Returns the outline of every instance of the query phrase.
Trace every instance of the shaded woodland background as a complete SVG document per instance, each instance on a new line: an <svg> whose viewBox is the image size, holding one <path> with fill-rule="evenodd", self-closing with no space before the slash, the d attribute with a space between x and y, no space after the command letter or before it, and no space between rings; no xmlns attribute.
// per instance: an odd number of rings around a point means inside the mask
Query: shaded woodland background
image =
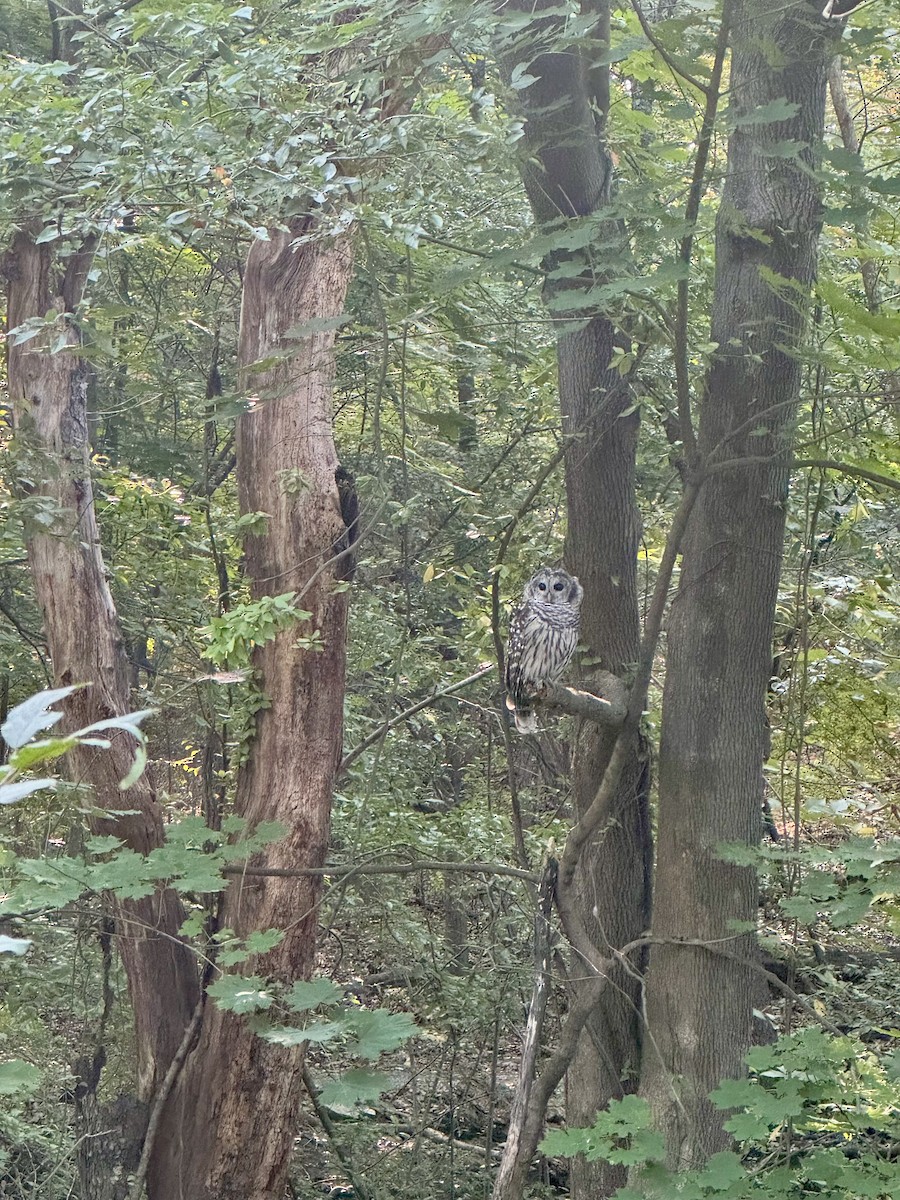
<svg viewBox="0 0 900 1200"><path fill-rule="evenodd" d="M61 782L0 809L0 959L0 1197L59 1198L189 1197L481 1197L645 1195L890 1197L900 1185L897 521L898 459L897 33L884 2L826 22L815 3L685 0L653 6L410 4L69 4L0 0L7 373L4 383L0 619L2 717L42 688L92 681L67 700L62 732L140 709L151 763L141 783L120 794L135 738L116 734L111 752L53 742L33 759ZM597 727L545 706L538 738L520 739L505 724L497 665L508 607L538 564L565 559L587 588L583 647L575 674L619 705L617 723Z"/></svg>

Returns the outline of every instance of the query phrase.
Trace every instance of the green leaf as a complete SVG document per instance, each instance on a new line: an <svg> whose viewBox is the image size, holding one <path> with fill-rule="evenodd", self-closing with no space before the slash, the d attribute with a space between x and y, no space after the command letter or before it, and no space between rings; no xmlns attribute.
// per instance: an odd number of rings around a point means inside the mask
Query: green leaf
<svg viewBox="0 0 900 1200"><path fill-rule="evenodd" d="M296 1012L302 1012L309 1011L323 1004L333 1003L341 999L343 995L343 991L329 979L319 978L311 981L296 981L284 1001L290 1009Z"/></svg>
<svg viewBox="0 0 900 1200"><path fill-rule="evenodd" d="M725 1128L741 1140L767 1140L772 1130L789 1120L799 1117L805 1107L804 1081L798 1078L785 1078L777 1081L777 1086L767 1088L752 1080L726 1080L710 1096L716 1106L723 1109L739 1107L745 1110L735 1114L725 1122Z"/></svg>
<svg viewBox="0 0 900 1200"><path fill-rule="evenodd" d="M567 1155L584 1154L588 1161L600 1160L628 1166L658 1161L664 1159L665 1149L662 1137L650 1127L651 1115L647 1102L637 1096L626 1096L620 1101L611 1101L606 1111L599 1113L593 1127L550 1132L541 1144L544 1153Z"/></svg>
<svg viewBox="0 0 900 1200"><path fill-rule="evenodd" d="M15 751L10 758L10 765L17 771L27 770L40 763L54 760L64 755L77 744L77 739L73 737L64 738L42 739L38 741L31 742Z"/></svg>
<svg viewBox="0 0 900 1200"><path fill-rule="evenodd" d="M18 1059L12 1059L0 1064L0 1095L28 1094L35 1091L41 1081L41 1073L37 1067L25 1061Z"/></svg>
<svg viewBox="0 0 900 1200"><path fill-rule="evenodd" d="M357 1104L374 1102L391 1084L391 1079L387 1074L366 1069L352 1069L323 1087L320 1096L321 1103L328 1108L341 1113L352 1114Z"/></svg>
<svg viewBox="0 0 900 1200"><path fill-rule="evenodd" d="M340 1022L317 1022L304 1028L281 1026L272 1027L261 1032L260 1036L270 1042L285 1046L297 1045L305 1042L316 1043L322 1043L340 1036L344 1027Z"/></svg>
<svg viewBox="0 0 900 1200"><path fill-rule="evenodd" d="M348 1053L370 1060L377 1058L381 1053L393 1050L418 1033L418 1028L409 1013L394 1014L382 1009L371 1010L365 1009L355 1009L349 1015L347 1021L348 1028L355 1034L356 1040L350 1043L347 1048Z"/></svg>
<svg viewBox="0 0 900 1200"><path fill-rule="evenodd" d="M716 1154L709 1160L699 1179L700 1184L714 1192L725 1191L733 1185L745 1178L746 1172L742 1164L740 1156L730 1151L724 1151Z"/></svg>
<svg viewBox="0 0 900 1200"><path fill-rule="evenodd" d="M85 848L88 853L92 855L99 855L111 853L120 849L124 844L121 838L110 835L94 835L86 840Z"/></svg>
<svg viewBox="0 0 900 1200"><path fill-rule="evenodd" d="M253 932L246 938L245 943L249 951L254 954L265 954L281 943L286 935L285 930L272 928Z"/></svg>
<svg viewBox="0 0 900 1200"><path fill-rule="evenodd" d="M230 861L243 859L272 843L279 841L287 834L288 830L284 823L276 821L263 821L258 824L252 834L231 845L226 845L221 848L221 854L223 861Z"/></svg>
<svg viewBox="0 0 900 1200"><path fill-rule="evenodd" d="M98 892L108 890L125 899L139 899L154 892L154 885L145 878L145 858L128 848L121 848L108 861L91 864L88 870L88 881L91 888Z"/></svg>
<svg viewBox="0 0 900 1200"><path fill-rule="evenodd" d="M566 1157L571 1158L581 1154L585 1154L592 1148L594 1144L590 1128L578 1128L551 1130L544 1137L540 1143L539 1149L546 1157Z"/></svg>
<svg viewBox="0 0 900 1200"><path fill-rule="evenodd" d="M215 999L218 1006L225 1010L240 1014L261 1011L269 1009L274 1001L274 995L267 989L265 980L257 976L223 975L208 987L207 992Z"/></svg>
<svg viewBox="0 0 900 1200"><path fill-rule="evenodd" d="M743 114L730 109L726 115L731 128L783 122L790 119L797 115L800 105L790 102L785 98L780 98L760 105Z"/></svg>
<svg viewBox="0 0 900 1200"><path fill-rule="evenodd" d="M143 741L135 747L133 764L124 778L119 782L118 786L121 791L125 791L136 784L143 774L145 770L147 762L147 754Z"/></svg>

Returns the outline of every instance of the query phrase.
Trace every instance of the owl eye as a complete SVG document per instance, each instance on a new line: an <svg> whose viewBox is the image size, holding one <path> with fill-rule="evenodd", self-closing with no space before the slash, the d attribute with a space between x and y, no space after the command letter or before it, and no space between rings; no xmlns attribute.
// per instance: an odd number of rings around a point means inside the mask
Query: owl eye
<svg viewBox="0 0 900 1200"><path fill-rule="evenodd" d="M542 591L546 591L547 589L547 584L544 582L540 582L538 585L538 589Z"/></svg>
<svg viewBox="0 0 900 1200"><path fill-rule="evenodd" d="M554 591L560 592L564 589L564 585L561 581L557 581L554 585Z"/></svg>

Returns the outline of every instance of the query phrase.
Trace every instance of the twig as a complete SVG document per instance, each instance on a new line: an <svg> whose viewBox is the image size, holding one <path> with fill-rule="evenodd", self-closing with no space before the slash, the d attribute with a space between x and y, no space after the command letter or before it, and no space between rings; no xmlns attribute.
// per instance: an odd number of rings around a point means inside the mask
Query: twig
<svg viewBox="0 0 900 1200"><path fill-rule="evenodd" d="M632 0L632 6L637 16L643 32L645 36L674 75L684 80L703 94L708 96L713 84L707 85L677 65L669 53L662 45L654 33L642 9L638 0Z"/></svg>
<svg viewBox="0 0 900 1200"><path fill-rule="evenodd" d="M768 983L779 991L815 1022L835 1036L841 1037L845 1034L838 1026L824 1018L790 986L761 964L729 950L725 946L701 939L662 937L658 937L648 934L628 944L619 951L613 951L615 957L624 960L633 951L654 945L683 946L702 949L710 953L734 961L766 979Z"/></svg>
<svg viewBox="0 0 900 1200"><path fill-rule="evenodd" d="M688 275L697 223L720 96L720 89L730 29L730 2L725 1L717 37L714 62L705 104L694 167L685 213L686 232L679 246L679 260L685 269L684 276L678 280L674 332L674 359L678 416L682 445L688 465L694 467L697 454L696 436L693 428L688 361L689 282ZM634 6L641 15L637 0L633 0Z"/></svg>
<svg viewBox="0 0 900 1200"><path fill-rule="evenodd" d="M545 865L534 922L534 979L525 1032L518 1083L512 1105L507 1137L495 1186L496 1196L502 1196L506 1190L508 1178L515 1173L519 1159L519 1148L531 1106L530 1102L541 1041L541 1034L550 988L551 927L549 922L558 864L556 859L550 858Z"/></svg>
<svg viewBox="0 0 900 1200"><path fill-rule="evenodd" d="M340 764L338 772L339 777L345 774L354 761L371 746L377 742L390 730L424 708L428 707L441 698L463 689L494 671L492 664L480 669L466 678L439 689L386 722L345 755Z"/></svg>
<svg viewBox="0 0 900 1200"><path fill-rule="evenodd" d="M569 832L560 862L560 884L558 894L566 891L572 882L582 849L598 828L608 810L622 771L631 754L631 739L638 731L647 696L657 644L662 626L672 575L689 519L701 487L701 482L692 479L687 486L669 532L645 625L637 673L630 692L627 712L595 796L587 810Z"/></svg>
<svg viewBox="0 0 900 1200"><path fill-rule="evenodd" d="M520 879L530 883L538 883L541 877L535 872L495 863L420 860L408 863L392 864L380 864L336 865L313 868L275 868L234 865L222 867L222 875L284 878L303 878L311 876L326 876L344 880L356 876L414 874L423 871L455 872L468 874L505 876Z"/></svg>
<svg viewBox="0 0 900 1200"><path fill-rule="evenodd" d="M302 1068L302 1079L316 1115L341 1166L358 1200L374 1200L374 1195L365 1180L357 1175L351 1156L338 1137L334 1124L326 1109L319 1101L317 1088L305 1061Z"/></svg>
<svg viewBox="0 0 900 1200"><path fill-rule="evenodd" d="M533 502L542 489L546 481L562 460L566 451L565 440L542 470L506 526L497 551L491 587L491 600L492 634L494 642L500 682L504 681L504 649L500 631L500 606L499 597L500 575L499 568L503 563L513 536L519 523L529 511Z"/></svg>
<svg viewBox="0 0 900 1200"><path fill-rule="evenodd" d="M503 641L500 631L500 570L518 525L530 509L532 504L546 481L562 460L566 451L566 444L564 440L557 451L545 466L506 526L498 548L491 586L491 627L500 684L505 682L505 657ZM504 708L501 714L501 729L505 750L512 816L512 827L517 856L522 867L527 869L529 862L525 841L522 816L517 783L509 717L508 711Z"/></svg>
<svg viewBox="0 0 900 1200"><path fill-rule="evenodd" d="M814 468L833 471L853 477L861 478L883 487L900 491L900 480L862 467L855 464L838 460L808 458L792 460L792 468ZM772 461L770 456L747 456L747 457L725 460L711 464L705 470L706 475L718 474L727 471Z"/></svg>
<svg viewBox="0 0 900 1200"><path fill-rule="evenodd" d="M571 1062L582 1031L589 1017L595 1010L601 994L609 982L605 973L582 984L563 1024L556 1048L547 1060L541 1074L534 1084L528 1113L518 1143L505 1147L493 1193L493 1200L515 1200L522 1195L527 1169L536 1151L549 1101ZM615 963L610 958L608 967L611 971Z"/></svg>

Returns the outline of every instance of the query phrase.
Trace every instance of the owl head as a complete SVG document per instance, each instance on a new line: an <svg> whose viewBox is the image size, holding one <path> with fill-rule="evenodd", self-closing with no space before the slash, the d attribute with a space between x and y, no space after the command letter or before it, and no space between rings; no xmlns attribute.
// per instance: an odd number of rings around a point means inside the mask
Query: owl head
<svg viewBox="0 0 900 1200"><path fill-rule="evenodd" d="M560 604L576 609L580 607L583 595L583 589L576 577L570 575L561 568L542 567L534 575L524 589L523 599L535 601L544 604Z"/></svg>

